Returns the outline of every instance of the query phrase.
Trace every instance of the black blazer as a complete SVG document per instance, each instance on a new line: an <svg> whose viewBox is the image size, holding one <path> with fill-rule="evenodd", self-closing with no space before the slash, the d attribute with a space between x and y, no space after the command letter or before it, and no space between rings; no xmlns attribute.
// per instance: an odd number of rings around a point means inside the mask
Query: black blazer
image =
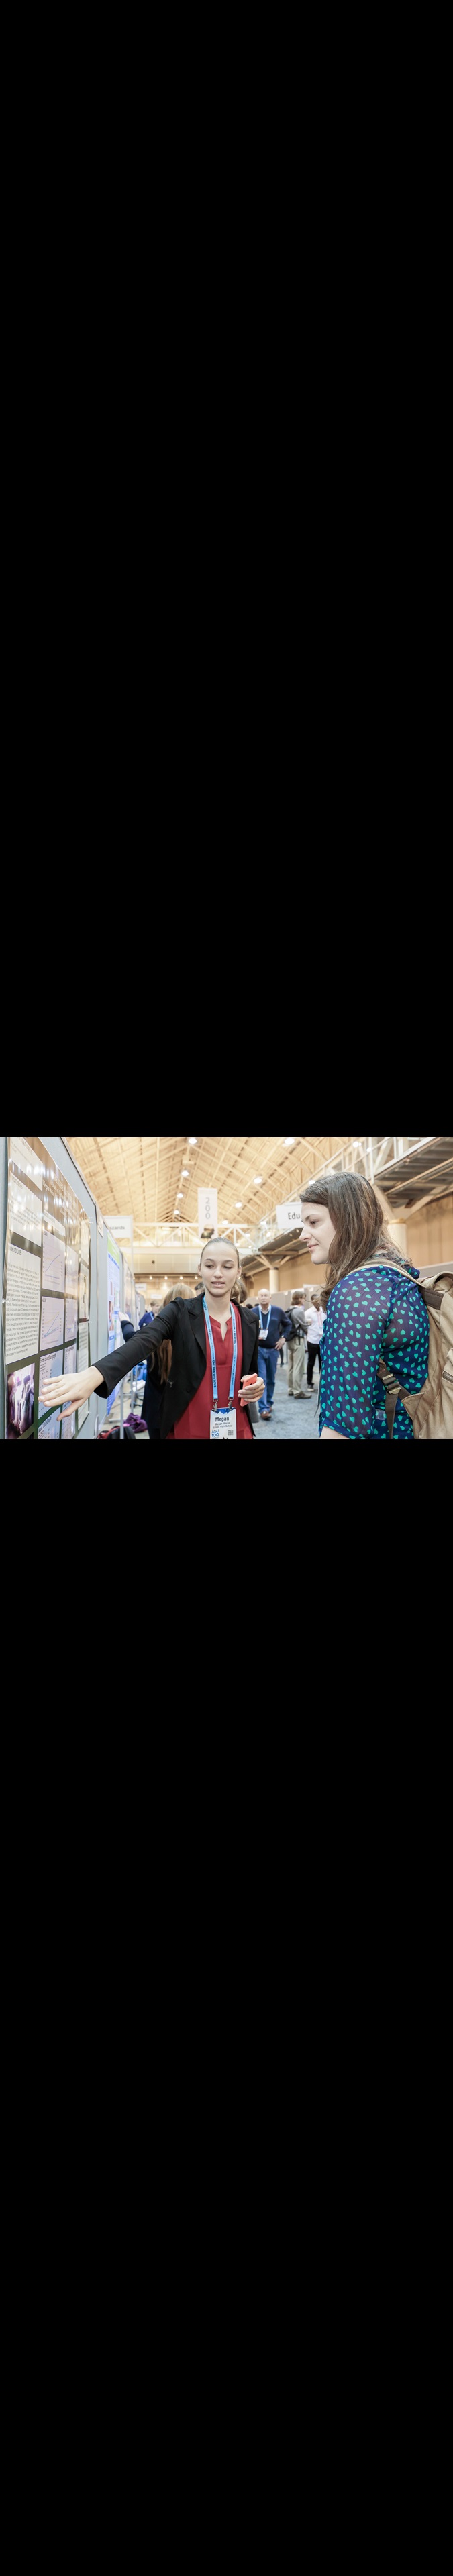
<svg viewBox="0 0 453 2576"><path fill-rule="evenodd" d="M146 1325L124 1346L97 1361L96 1366L102 1373L101 1397L109 1396L121 1381L167 1338L172 1341L173 1353L171 1376L165 1389L160 1432L161 1440L166 1439L193 1399L206 1373L206 1340L203 1308L204 1294L202 1290L199 1295L189 1300L178 1298L166 1305L152 1323ZM259 1318L249 1309L240 1308L243 1346L243 1375L259 1372ZM254 1436L248 1405L245 1409Z"/></svg>

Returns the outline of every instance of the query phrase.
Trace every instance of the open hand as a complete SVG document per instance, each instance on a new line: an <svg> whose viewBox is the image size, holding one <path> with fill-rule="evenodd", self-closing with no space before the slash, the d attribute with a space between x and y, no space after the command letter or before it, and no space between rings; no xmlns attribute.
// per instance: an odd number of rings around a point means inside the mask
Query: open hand
<svg viewBox="0 0 453 2576"><path fill-rule="evenodd" d="M53 1410L59 1405L63 1406L64 1412L58 1415L58 1419L67 1418L88 1400L93 1392L92 1371L90 1369L77 1373L73 1372L61 1377L53 1377L43 1383L40 1389L39 1398L40 1403Z"/></svg>

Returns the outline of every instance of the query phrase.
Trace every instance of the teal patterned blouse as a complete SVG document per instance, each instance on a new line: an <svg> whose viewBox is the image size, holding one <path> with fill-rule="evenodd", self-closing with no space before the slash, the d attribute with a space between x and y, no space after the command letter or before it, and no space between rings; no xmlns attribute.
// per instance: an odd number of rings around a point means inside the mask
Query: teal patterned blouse
<svg viewBox="0 0 453 2576"><path fill-rule="evenodd" d="M325 1426L350 1439L374 1440L389 1438L385 1406L385 1391L377 1370L381 1357L408 1392L421 1391L428 1373L429 1337L429 1315L415 1283L420 1273L408 1263L412 1281L402 1278L397 1267L378 1265L376 1269L352 1272L335 1286L329 1301L323 1332L319 1416L320 1437ZM395 1410L394 1439L414 1439L413 1424L400 1398Z"/></svg>

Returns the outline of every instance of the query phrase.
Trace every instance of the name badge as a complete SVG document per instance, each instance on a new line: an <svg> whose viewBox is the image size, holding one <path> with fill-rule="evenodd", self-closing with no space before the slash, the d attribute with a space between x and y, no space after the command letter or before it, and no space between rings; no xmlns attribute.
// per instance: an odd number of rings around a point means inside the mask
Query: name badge
<svg viewBox="0 0 453 2576"><path fill-rule="evenodd" d="M210 1418L210 1439L236 1439L237 1433L236 1414L234 1408L229 1411L211 1411Z"/></svg>

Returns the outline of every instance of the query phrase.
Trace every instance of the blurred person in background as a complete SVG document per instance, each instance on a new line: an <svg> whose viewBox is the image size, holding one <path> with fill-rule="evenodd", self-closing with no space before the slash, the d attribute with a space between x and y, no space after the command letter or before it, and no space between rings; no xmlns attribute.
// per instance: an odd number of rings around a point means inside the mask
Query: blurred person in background
<svg viewBox="0 0 453 2576"><path fill-rule="evenodd" d="M172 1346L170 1340L165 1340L158 1351L153 1352L148 1358L142 1408L142 1419L145 1423L150 1440L160 1441L165 1388L170 1370ZM155 1321L155 1310L147 1310L140 1321L139 1328L140 1334Z"/></svg>
<svg viewBox="0 0 453 2576"><path fill-rule="evenodd" d="M259 1318L259 1362L265 1382L265 1390L259 1404L260 1418L270 1421L273 1411L279 1351L283 1351L291 1330L290 1315L273 1303L270 1291L263 1289L254 1309Z"/></svg>
<svg viewBox="0 0 453 2576"><path fill-rule="evenodd" d="M302 1291L296 1290L292 1293L290 1310L292 1326L292 1334L289 1343L288 1382L288 1394L290 1398L308 1400L308 1389L305 1383L306 1375L306 1314Z"/></svg>
<svg viewBox="0 0 453 2576"><path fill-rule="evenodd" d="M320 1295L313 1292L311 1302L306 1311L307 1340L308 1356L307 1390L310 1394L313 1390L313 1377L317 1357L319 1365L319 1375L321 1375L321 1349L324 1324L324 1315L321 1305Z"/></svg>
<svg viewBox="0 0 453 2576"><path fill-rule="evenodd" d="M123 1339L125 1343L134 1337L134 1327L131 1322L130 1317L124 1312L119 1309Z"/></svg>

